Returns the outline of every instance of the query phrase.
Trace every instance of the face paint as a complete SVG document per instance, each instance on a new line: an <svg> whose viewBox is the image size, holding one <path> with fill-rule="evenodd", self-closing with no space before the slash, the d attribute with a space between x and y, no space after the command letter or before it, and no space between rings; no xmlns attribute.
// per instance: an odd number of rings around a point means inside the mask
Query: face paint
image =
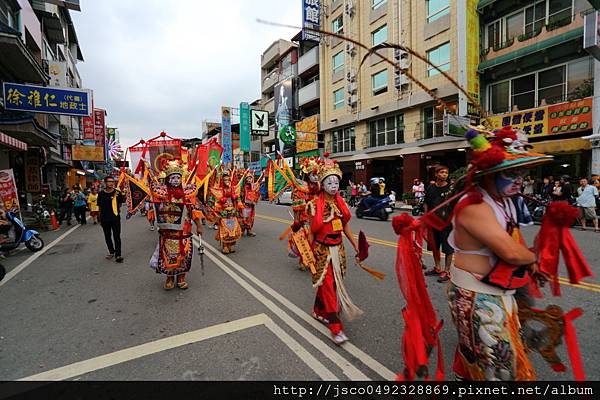
<svg viewBox="0 0 600 400"><path fill-rule="evenodd" d="M513 196L520 192L523 181L522 177L519 173L519 171L507 171L505 172L501 172L496 175L495 181L496 185L496 189L499 195L504 197L508 197Z"/></svg>
<svg viewBox="0 0 600 400"><path fill-rule="evenodd" d="M326 177L323 182L323 186L326 193L332 196L333 196L338 192L339 188L339 178L335 175L331 175L327 177Z"/></svg>
<svg viewBox="0 0 600 400"><path fill-rule="evenodd" d="M318 179L318 175L314 174L310 174L309 177L310 181L314 183L317 183L319 178Z"/></svg>
<svg viewBox="0 0 600 400"><path fill-rule="evenodd" d="M168 182L171 187L179 187L181 184L181 175L177 174L173 174L168 177Z"/></svg>

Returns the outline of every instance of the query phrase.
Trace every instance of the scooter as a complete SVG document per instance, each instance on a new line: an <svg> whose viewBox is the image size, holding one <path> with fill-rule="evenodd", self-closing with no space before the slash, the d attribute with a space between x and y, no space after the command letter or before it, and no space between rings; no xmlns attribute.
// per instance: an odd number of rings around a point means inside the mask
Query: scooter
<svg viewBox="0 0 600 400"><path fill-rule="evenodd" d="M384 197L379 199L369 209L364 202L372 196L367 197L362 199L357 206L355 211L357 218L372 217L376 217L383 221L387 221L390 215L393 211L391 204L391 200L389 196Z"/></svg>
<svg viewBox="0 0 600 400"><path fill-rule="evenodd" d="M37 231L27 229L21 220L12 212L7 212L6 217L13 225L15 241L14 242L4 243L0 244L0 251L7 252L16 249L21 243L25 243L26 246L30 251L35 252L40 251L44 246L44 242Z"/></svg>
<svg viewBox="0 0 600 400"><path fill-rule="evenodd" d="M418 198L420 199L416 199L415 203L412 207L412 208L411 212L413 216L418 216L423 215L425 211L424 206L424 199L422 198Z"/></svg>

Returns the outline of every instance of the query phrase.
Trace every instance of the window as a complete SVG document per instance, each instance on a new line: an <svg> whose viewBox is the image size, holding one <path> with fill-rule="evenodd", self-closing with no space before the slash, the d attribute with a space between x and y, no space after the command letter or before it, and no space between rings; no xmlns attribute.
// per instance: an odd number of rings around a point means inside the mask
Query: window
<svg viewBox="0 0 600 400"><path fill-rule="evenodd" d="M343 70L344 66L344 53L345 52L341 51L334 55L333 58L333 72L334 74L339 72Z"/></svg>
<svg viewBox="0 0 600 400"><path fill-rule="evenodd" d="M424 125L423 138L426 139L443 136L443 123L444 113L443 109L436 107L429 107L424 109Z"/></svg>
<svg viewBox="0 0 600 400"><path fill-rule="evenodd" d="M548 0L548 24L572 17L572 0Z"/></svg>
<svg viewBox="0 0 600 400"><path fill-rule="evenodd" d="M535 107L535 74L532 74L511 80L511 103L513 107L519 110L523 110Z"/></svg>
<svg viewBox="0 0 600 400"><path fill-rule="evenodd" d="M388 40L387 39L387 25L383 25L383 26L376 30L377 31L372 32L372 45L374 46L383 43Z"/></svg>
<svg viewBox="0 0 600 400"><path fill-rule="evenodd" d="M546 17L546 1L545 0L539 1L533 5L525 9L525 34L530 34L540 29L545 25Z"/></svg>
<svg viewBox="0 0 600 400"><path fill-rule="evenodd" d="M20 29L16 25L16 18L14 13L10 2L0 2L0 22L1 22L7 25L11 28L15 30Z"/></svg>
<svg viewBox="0 0 600 400"><path fill-rule="evenodd" d="M487 44L488 48L492 48L498 46L502 43L502 20L499 20L487 26Z"/></svg>
<svg viewBox="0 0 600 400"><path fill-rule="evenodd" d="M346 152L355 151L355 131L354 126L350 128L346 128L341 130L333 131L333 142L332 140L333 153Z"/></svg>
<svg viewBox="0 0 600 400"><path fill-rule="evenodd" d="M342 88L333 92L334 103L333 106L334 110L338 109L343 108L344 104L344 89Z"/></svg>
<svg viewBox="0 0 600 400"><path fill-rule="evenodd" d="M561 102L565 99L566 89L566 67L565 65L553 68L538 73L538 105L558 103Z"/></svg>
<svg viewBox="0 0 600 400"><path fill-rule="evenodd" d="M388 78L387 69L385 69L371 76L372 80L372 86L373 94L376 95L382 93L387 92Z"/></svg>
<svg viewBox="0 0 600 400"><path fill-rule="evenodd" d="M342 14L336 18L332 21L332 32L340 34L343 33L343 14Z"/></svg>
<svg viewBox="0 0 600 400"><path fill-rule="evenodd" d="M491 108L492 113L497 114L504 113L510 111L509 100L510 82L506 81L491 86L490 92L490 96Z"/></svg>
<svg viewBox="0 0 600 400"><path fill-rule="evenodd" d="M373 0L371 1L372 5L372 9L374 10L377 9L381 6L385 4L388 1L386 0Z"/></svg>
<svg viewBox="0 0 600 400"><path fill-rule="evenodd" d="M395 144L404 143L404 123L403 114L398 115L369 122L369 136L370 142L369 147L376 147Z"/></svg>
<svg viewBox="0 0 600 400"><path fill-rule="evenodd" d="M427 0L427 23L430 23L448 14L450 10L449 4L449 0Z"/></svg>
<svg viewBox="0 0 600 400"><path fill-rule="evenodd" d="M446 71L450 70L450 43L448 42L427 52L428 60L435 65L442 71ZM428 65L428 76L433 76L440 73L436 69Z"/></svg>
<svg viewBox="0 0 600 400"><path fill-rule="evenodd" d="M506 41L507 41L520 35L523 34L524 20L524 14L521 10L521 12L512 15L506 18Z"/></svg>
<svg viewBox="0 0 600 400"><path fill-rule="evenodd" d="M584 88L585 85L589 86L593 79L593 59L589 57L574 61L568 64L568 72L567 89L570 96L575 95ZM593 84L586 89L589 90L593 90Z"/></svg>

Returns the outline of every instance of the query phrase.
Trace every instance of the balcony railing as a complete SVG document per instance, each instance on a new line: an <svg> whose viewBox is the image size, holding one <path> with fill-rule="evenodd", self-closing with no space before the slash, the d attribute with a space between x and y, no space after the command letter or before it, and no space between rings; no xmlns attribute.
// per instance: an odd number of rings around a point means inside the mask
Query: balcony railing
<svg viewBox="0 0 600 400"><path fill-rule="evenodd" d="M319 47L317 46L301 56L298 61L298 74L302 74L306 71L315 66L319 64Z"/></svg>
<svg viewBox="0 0 600 400"><path fill-rule="evenodd" d="M311 102L320 98L320 82L321 81L317 80L304 87L301 88L298 93L298 101L300 106Z"/></svg>

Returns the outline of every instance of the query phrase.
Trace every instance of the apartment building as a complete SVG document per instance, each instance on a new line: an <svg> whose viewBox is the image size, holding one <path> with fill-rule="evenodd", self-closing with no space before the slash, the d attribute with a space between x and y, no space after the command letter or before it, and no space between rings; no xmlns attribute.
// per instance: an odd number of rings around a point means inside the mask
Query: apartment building
<svg viewBox="0 0 600 400"><path fill-rule="evenodd" d="M587 17L595 16L595 11L587 0L559 0L505 1L481 0L478 5L481 29L481 61L478 68L482 83L481 90L483 104L492 115L490 119L495 127L510 125L521 128L527 133L535 151L554 154L555 163L533 172L539 177L549 175L558 176L566 174L576 178L600 172L591 170L592 142L583 138L593 133L594 71L596 62L583 48L584 23Z"/></svg>
<svg viewBox="0 0 600 400"><path fill-rule="evenodd" d="M389 188L399 191L409 188L415 178L430 179L432 167L441 163L448 165L452 171L466 164L465 142L460 138L449 136L444 121L445 113L429 95L409 80L407 76L377 55L371 55L362 63L367 51L351 43L329 37L321 44L321 128L325 135L325 146L340 163L346 180L365 181L371 176L385 177ZM370 47L385 43L401 44L418 52L458 81L458 33L459 7L457 1L443 0L370 0L366 1L330 0L325 3L323 28L352 38ZM436 70L407 53L392 49L381 49L378 53L396 62L432 90L455 110L459 101L458 89Z"/></svg>

